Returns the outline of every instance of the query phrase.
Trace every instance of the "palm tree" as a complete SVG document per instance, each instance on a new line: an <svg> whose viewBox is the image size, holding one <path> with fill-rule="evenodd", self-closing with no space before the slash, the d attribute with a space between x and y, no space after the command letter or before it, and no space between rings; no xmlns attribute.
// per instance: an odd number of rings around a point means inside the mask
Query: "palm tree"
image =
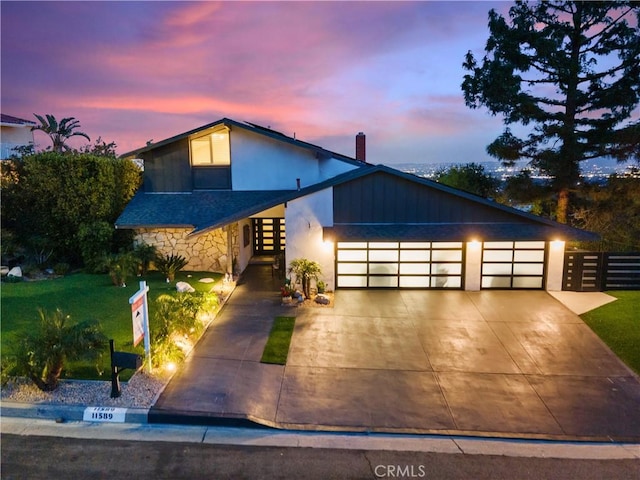
<svg viewBox="0 0 640 480"><path fill-rule="evenodd" d="M58 122L53 115L47 113L45 117L35 114L33 115L40 121L40 125L35 126L30 130L40 130L47 134L52 140L54 152L61 152L70 150L69 146L65 145L65 141L74 136L81 136L90 141L90 137L86 134L82 132L73 130L80 127L79 121L72 117L63 118Z"/></svg>
<svg viewBox="0 0 640 480"><path fill-rule="evenodd" d="M94 359L98 367L102 356L102 352L106 344L106 339L98 322L92 321L87 321L79 323L70 323L70 317L58 309L51 315L40 308L39 312L41 324L40 329L26 335L18 341L15 356L16 365L14 374L27 376L41 391L52 391L56 389L66 362L81 359Z"/></svg>

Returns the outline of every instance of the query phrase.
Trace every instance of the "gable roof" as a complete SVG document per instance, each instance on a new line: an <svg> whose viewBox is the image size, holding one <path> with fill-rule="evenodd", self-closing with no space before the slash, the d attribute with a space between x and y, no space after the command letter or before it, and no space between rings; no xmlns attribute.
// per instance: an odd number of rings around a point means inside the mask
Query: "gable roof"
<svg viewBox="0 0 640 480"><path fill-rule="evenodd" d="M387 224L373 223L366 224L335 223L333 227L324 227L325 235L344 240L367 238L382 240L391 238L400 239L464 240L475 236L485 241L547 239L561 238L590 241L600 239L597 234L558 223L548 219L515 209L445 185L382 165L377 166L361 164L360 168L354 169L314 185L297 190L265 191L197 191L183 194L138 192L115 223L117 228L170 227L180 227L193 228L192 235L215 229L240 220L280 204L332 187L345 184L378 173L400 178L465 199L472 204L478 204L501 212L500 220L495 222L419 223L408 224L400 223Z"/></svg>
<svg viewBox="0 0 640 480"><path fill-rule="evenodd" d="M273 139L292 145L310 150L317 154L342 160L355 165L361 165L364 163L351 157L327 150L319 146L290 137L280 132L249 122L240 122L227 118L223 118L216 121L166 139L126 153L121 155L121 157L127 157L136 156L163 146L183 139L203 131L220 126L225 126L231 128L240 128Z"/></svg>

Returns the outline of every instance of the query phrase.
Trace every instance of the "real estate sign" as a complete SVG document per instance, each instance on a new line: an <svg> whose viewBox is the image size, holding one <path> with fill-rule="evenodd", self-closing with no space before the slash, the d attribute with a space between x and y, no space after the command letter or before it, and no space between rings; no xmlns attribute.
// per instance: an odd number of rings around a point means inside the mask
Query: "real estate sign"
<svg viewBox="0 0 640 480"><path fill-rule="evenodd" d="M140 289L128 300L131 306L133 333L133 345L137 346L141 340L144 340L145 355L147 359L147 363L149 371L151 370L151 363L150 342L147 293L150 290L145 281L140 281Z"/></svg>

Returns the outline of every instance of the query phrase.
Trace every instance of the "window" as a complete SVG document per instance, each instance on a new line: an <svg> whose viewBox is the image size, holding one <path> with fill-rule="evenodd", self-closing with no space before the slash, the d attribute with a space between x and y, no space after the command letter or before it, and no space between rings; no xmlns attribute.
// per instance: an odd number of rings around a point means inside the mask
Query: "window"
<svg viewBox="0 0 640 480"><path fill-rule="evenodd" d="M191 140L191 157L192 165L197 166L226 166L230 165L229 131L226 129L222 129Z"/></svg>

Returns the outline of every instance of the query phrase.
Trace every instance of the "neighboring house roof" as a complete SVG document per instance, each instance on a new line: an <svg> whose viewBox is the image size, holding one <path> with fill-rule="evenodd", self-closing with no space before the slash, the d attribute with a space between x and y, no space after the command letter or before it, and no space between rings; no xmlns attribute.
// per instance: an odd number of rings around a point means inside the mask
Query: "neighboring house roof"
<svg viewBox="0 0 640 480"><path fill-rule="evenodd" d="M149 144L144 147L122 154L121 157L132 157L180 140L195 134L218 126L237 127L286 143L302 148L308 149L321 154L348 162L357 165L361 165L364 163L351 157L327 150L319 146L293 138L272 129L248 122L239 122L228 118L224 118L217 121L154 143Z"/></svg>
<svg viewBox="0 0 640 480"><path fill-rule="evenodd" d="M27 126L31 127L36 125L36 123L32 121L23 119L16 117L4 114L0 114L0 123L4 126Z"/></svg>
<svg viewBox="0 0 640 480"><path fill-rule="evenodd" d="M373 166L361 164L361 167L299 190L285 191L196 191L184 194L162 193L137 193L115 224L119 228L166 227L189 227L194 229L192 235L214 229L250 216L277 205L335 186L343 184L380 172L405 179L429 188L435 189L508 214L514 218L513 222L455 223L385 224L336 224L332 227L324 227L325 236L345 241L366 239L378 240L405 240L430 239L436 241L470 239L475 236L484 241L547 239L562 238L580 240L598 240L598 235L515 209L439 183L382 165Z"/></svg>

